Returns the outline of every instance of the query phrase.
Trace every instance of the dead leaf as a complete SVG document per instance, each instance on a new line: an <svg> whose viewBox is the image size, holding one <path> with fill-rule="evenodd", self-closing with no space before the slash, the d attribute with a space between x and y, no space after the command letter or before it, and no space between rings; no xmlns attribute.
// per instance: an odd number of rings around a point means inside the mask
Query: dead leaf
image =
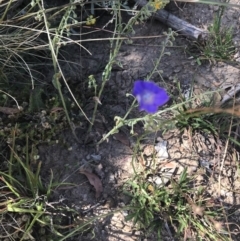
<svg viewBox="0 0 240 241"><path fill-rule="evenodd" d="M2 112L2 113L10 115L19 113L21 110L17 108L4 107L0 107L0 112Z"/></svg>
<svg viewBox="0 0 240 241"><path fill-rule="evenodd" d="M100 198L99 197L103 191L103 188L102 183L99 177L93 173L92 173L87 170L83 168L80 168L80 173L84 174L88 179L91 185L93 185L96 191L96 198Z"/></svg>
<svg viewBox="0 0 240 241"><path fill-rule="evenodd" d="M170 162L168 161L163 163L158 167L164 169L170 169L175 168L179 165L175 162L173 161Z"/></svg>

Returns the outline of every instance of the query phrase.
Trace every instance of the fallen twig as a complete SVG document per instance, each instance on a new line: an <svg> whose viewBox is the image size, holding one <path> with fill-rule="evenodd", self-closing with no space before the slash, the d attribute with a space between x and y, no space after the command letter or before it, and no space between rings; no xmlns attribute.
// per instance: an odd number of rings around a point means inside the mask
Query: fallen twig
<svg viewBox="0 0 240 241"><path fill-rule="evenodd" d="M196 40L204 39L207 37L208 33L208 31L204 30L194 26L189 23L185 21L180 19L172 14L165 10L162 9L157 11L151 15L156 19L162 22L178 32L178 33L182 34L187 37ZM145 0L135 0L135 2L139 5L137 6L143 7L149 3ZM154 12L152 7L150 5L148 6L149 10Z"/></svg>

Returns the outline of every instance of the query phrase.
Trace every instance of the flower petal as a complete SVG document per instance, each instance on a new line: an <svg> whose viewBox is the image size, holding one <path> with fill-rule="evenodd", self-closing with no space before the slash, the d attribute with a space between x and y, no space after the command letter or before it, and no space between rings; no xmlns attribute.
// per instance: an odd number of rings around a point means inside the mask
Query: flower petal
<svg viewBox="0 0 240 241"><path fill-rule="evenodd" d="M136 96L140 94L142 94L142 93L146 87L145 84L145 82L143 81L138 81L140 80L136 81L135 82L134 84L133 95Z"/></svg>
<svg viewBox="0 0 240 241"><path fill-rule="evenodd" d="M156 113L158 109L158 106L156 105L142 105L138 107L141 109L139 110L144 110L149 113L152 114Z"/></svg>
<svg viewBox="0 0 240 241"><path fill-rule="evenodd" d="M139 102L139 106L140 110L144 110L149 113L154 113L157 111L158 107L164 105L169 99L169 97L165 89L161 88L153 82L149 81L142 81L138 80L134 82L133 94Z"/></svg>
<svg viewBox="0 0 240 241"><path fill-rule="evenodd" d="M159 87L159 90L155 97L155 102L153 102L157 105L161 106L165 104L169 99L169 97L166 91L165 90L165 89Z"/></svg>

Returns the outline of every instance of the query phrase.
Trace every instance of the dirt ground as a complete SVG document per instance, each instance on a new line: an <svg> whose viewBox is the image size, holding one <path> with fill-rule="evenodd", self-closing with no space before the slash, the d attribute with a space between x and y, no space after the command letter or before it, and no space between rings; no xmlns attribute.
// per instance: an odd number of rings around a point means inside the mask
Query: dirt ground
<svg viewBox="0 0 240 241"><path fill-rule="evenodd" d="M108 142L104 142L97 148L92 145L84 144L87 126L82 122L76 129L76 133L81 143L77 143L71 132L67 130L60 135L58 144L39 146L40 159L43 163L42 175L47 181L50 168L53 172L55 181L72 183L76 185L57 188L54 192L53 201L58 201L72 207L87 217L104 215L113 210L111 215L101 218L93 224L95 237L91 231L80 236L74 240L131 241L135 240L148 241L155 241L156 237L154 233L148 235L136 229L131 222L124 221L127 211L115 212L114 211L127 205L129 201L122 193L121 185L134 175L131 162L136 139L129 136L129 131L123 129L119 134L109 138ZM181 173L184 167L188 167L188 173L196 173L203 169L211 173L212 179L207 180L205 184L209 189L209 193L213 198L222 202L228 207L235 205L240 205L240 186L236 163L239 159L238 152L230 147L226 154L225 163L221 170L221 179L219 179L219 171L226 144L223 140L200 134L195 134L191 139L186 131L183 135L174 130L162 135L161 131L149 137L149 140L142 144L149 153L159 143L166 143L167 159L172 161L178 169L177 173ZM193 80L195 81L195 90L200 92L209 89L221 88L226 89L222 97L240 82L240 9L227 8L222 21L223 26L233 27L234 37L234 43L237 48L235 59L239 62L239 66L223 63L211 64L207 63L200 66L194 60L185 50L191 41L179 35L173 45L166 50L171 52L171 56L164 56L159 67L163 71L162 78L157 72L151 78L162 86L167 88L170 94L177 80L181 85L183 90L188 92ZM111 77L105 89L97 115L97 121L90 137L92 142L97 141L114 126L113 116L123 116L131 103L130 97L126 97L126 93L131 93L132 87L135 80L144 78L152 71L154 64L160 53L163 37L154 38L134 39L132 44L124 43L118 56L118 61L122 63L122 67L117 66L113 69ZM93 54L91 56L77 46L67 47L64 53L66 58L70 61L78 63L78 65L68 64L62 66L68 79L76 91L81 91L82 85L89 75L94 75L97 81L100 81L103 69L108 60L109 46L108 41L100 41L96 42L87 42L83 45ZM187 3L172 13L200 28L207 29L212 23L214 14L218 11L218 7L201 4L193 4ZM154 19L150 19L143 25L135 25L135 36L160 36L168 28ZM101 179L103 186L103 194L96 200L94 188L88 181L85 175L79 173L79 169L82 164L92 169ZM89 96L89 100L83 108L89 117L94 106ZM105 16L99 19L96 27L102 27L112 16ZM86 37L107 37L109 33L100 31ZM203 175L199 174L198 182L203 184ZM239 220L236 214L232 220L240 224ZM166 233L164 240L172 240ZM137 115L139 111L135 110L132 116ZM231 0L232 3L239 4L236 0ZM140 133L142 128L139 124L138 128ZM239 240L236 234L233 239ZM217 165L216 170L211 168Z"/></svg>

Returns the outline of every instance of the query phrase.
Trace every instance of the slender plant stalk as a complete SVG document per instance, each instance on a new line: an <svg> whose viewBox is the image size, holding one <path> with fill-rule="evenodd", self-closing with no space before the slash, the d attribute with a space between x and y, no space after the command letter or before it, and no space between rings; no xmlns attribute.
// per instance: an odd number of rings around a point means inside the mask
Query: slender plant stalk
<svg viewBox="0 0 240 241"><path fill-rule="evenodd" d="M41 0L42 4L38 6L42 9L43 13L44 20L47 33L49 42L49 46L51 51L53 63L55 74L53 78L55 78L53 80L58 90L63 106L68 122L72 130L72 132L76 140L79 142L79 140L75 132L75 129L73 124L69 116L67 108L65 102L62 92L60 83L59 81L60 77L62 77L66 86L70 93L73 99L83 114L87 120L91 123L91 122L86 115L78 103L71 90L65 78L60 66L58 62L57 55L59 49L57 41L52 41L49 30L48 26L48 22L46 16L44 12L44 4L43 0Z"/></svg>
<svg viewBox="0 0 240 241"><path fill-rule="evenodd" d="M97 97L100 100L106 83L109 79L114 62L118 54L124 39L120 36L126 35L131 28L139 19L141 15L146 9L146 7L144 7L132 18L129 21L123 29L122 26L120 8L120 4L117 10L114 11L118 11L118 13L114 13L120 17L115 19L115 28L113 36L110 40L110 49L111 49L109 57L109 61L105 68L104 72L103 73L102 84L101 86ZM95 104L93 114L91 119L92 123L90 123L88 130L88 134L90 133L94 124L96 116L97 109L99 104L96 100ZM88 137L88 135L85 140L86 143ZM128 110L127 114L127 116L129 112ZM115 40L117 41L115 43L114 39Z"/></svg>
<svg viewBox="0 0 240 241"><path fill-rule="evenodd" d="M159 66L163 56L166 55L166 47L167 49L168 45L172 45L172 40L173 42L175 33L171 30L169 30L169 32L165 35L167 36L166 39L163 44L162 47L160 54L155 64L153 69L149 75L147 76L147 80L150 80L152 76L156 71Z"/></svg>

